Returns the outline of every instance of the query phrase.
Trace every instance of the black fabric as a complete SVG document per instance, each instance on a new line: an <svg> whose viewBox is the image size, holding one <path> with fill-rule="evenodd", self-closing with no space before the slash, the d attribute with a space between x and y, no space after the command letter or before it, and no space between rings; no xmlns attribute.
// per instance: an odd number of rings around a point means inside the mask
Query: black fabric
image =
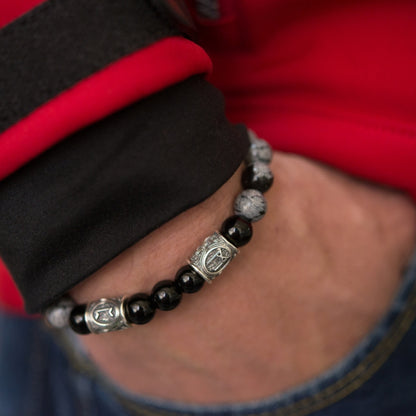
<svg viewBox="0 0 416 416"><path fill-rule="evenodd" d="M0 31L0 133L41 105L82 79L124 56L167 36L177 34L176 29L169 25L146 0L49 0L7 26Z"/></svg>
<svg viewBox="0 0 416 416"><path fill-rule="evenodd" d="M163 223L211 195L233 174L246 154L248 143L245 127L232 127L225 118L222 97L217 90L198 75L137 103L71 136L7 178L0 183L0 253L22 292L28 312L36 312L74 285L97 270L112 258Z"/></svg>

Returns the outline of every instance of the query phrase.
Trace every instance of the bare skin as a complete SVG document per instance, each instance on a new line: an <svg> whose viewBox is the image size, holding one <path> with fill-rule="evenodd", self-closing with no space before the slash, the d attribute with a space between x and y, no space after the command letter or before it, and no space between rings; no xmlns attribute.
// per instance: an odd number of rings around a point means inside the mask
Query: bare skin
<svg viewBox="0 0 416 416"><path fill-rule="evenodd" d="M412 202L400 193L359 182L336 171L297 156L276 153L272 165L277 182L266 195L269 207L266 217L254 225L253 239L214 283L195 295L186 295L178 308L170 312L159 312L151 323L116 333L80 337L83 344L102 371L122 386L133 392L157 397L197 403L216 403L228 401L245 401L264 397L292 387L317 375L344 357L371 329L387 309L401 282L401 273L408 262L416 240L416 209ZM220 190L205 202L177 217L129 249L71 292L78 303L105 297L150 291L156 282L173 276L204 238L220 227L223 220L232 213L232 202L239 191L240 169Z"/></svg>

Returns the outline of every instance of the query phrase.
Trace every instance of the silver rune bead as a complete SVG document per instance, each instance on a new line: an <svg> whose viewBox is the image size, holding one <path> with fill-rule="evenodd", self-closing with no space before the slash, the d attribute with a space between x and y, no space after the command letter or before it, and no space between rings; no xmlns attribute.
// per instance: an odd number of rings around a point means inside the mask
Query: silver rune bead
<svg viewBox="0 0 416 416"><path fill-rule="evenodd" d="M205 239L202 245L198 248L190 259L189 263L192 268L209 283L217 276L220 275L230 262L236 255L239 252L237 248L229 242L219 233L216 232Z"/></svg>
<svg viewBox="0 0 416 416"><path fill-rule="evenodd" d="M65 296L61 300L47 308L44 315L44 318L46 322L50 327L58 329L63 329L69 325L69 317L71 312L75 305L74 301L70 298Z"/></svg>
<svg viewBox="0 0 416 416"><path fill-rule="evenodd" d="M234 213L239 216L251 222L259 221L265 214L267 210L267 204L265 199L263 195L260 191L253 189L248 189L241 192L237 197L234 204Z"/></svg>
<svg viewBox="0 0 416 416"><path fill-rule="evenodd" d="M259 138L252 130L248 130L248 133L250 141L250 145L248 153L246 157L246 162L248 165L257 162L262 162L267 164L271 162L272 157L273 153L271 148L269 144L264 140Z"/></svg>
<svg viewBox="0 0 416 416"><path fill-rule="evenodd" d="M86 308L85 317L85 321L88 328L91 332L96 334L119 330L128 328L130 326L127 321L124 315L123 304L123 298L103 298L99 300L89 303Z"/></svg>

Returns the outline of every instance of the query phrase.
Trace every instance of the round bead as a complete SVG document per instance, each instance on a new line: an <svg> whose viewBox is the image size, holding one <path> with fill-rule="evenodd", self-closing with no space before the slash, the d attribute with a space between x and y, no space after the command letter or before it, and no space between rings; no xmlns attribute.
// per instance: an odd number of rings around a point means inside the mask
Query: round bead
<svg viewBox="0 0 416 416"><path fill-rule="evenodd" d="M244 171L242 175L242 184L245 189L255 189L261 192L265 192L270 188L273 183L273 174L270 169L268 165L262 162L255 162L247 167Z"/></svg>
<svg viewBox="0 0 416 416"><path fill-rule="evenodd" d="M265 214L267 209L267 205L263 195L260 191L253 189L248 189L241 192L237 197L234 204L234 210L235 214L241 217L246 220L253 222L260 220Z"/></svg>
<svg viewBox="0 0 416 416"><path fill-rule="evenodd" d="M53 328L60 329L67 327L69 324L69 319L71 311L75 307L75 303L68 297L63 297L58 303L54 304L47 308L44 315L46 323Z"/></svg>
<svg viewBox="0 0 416 416"><path fill-rule="evenodd" d="M176 285L185 293L194 293L200 290L203 286L205 281L198 273L189 266L184 266L177 272L175 280Z"/></svg>
<svg viewBox="0 0 416 416"><path fill-rule="evenodd" d="M225 220L222 226L221 233L230 243L237 247L241 247L249 242L252 236L252 227L250 223L244 220L238 216L232 216Z"/></svg>
<svg viewBox="0 0 416 416"><path fill-rule="evenodd" d="M82 335L89 334L90 332L89 328L87 326L85 316L86 309L86 305L82 304L75 307L72 311L70 315L69 322L71 328L77 333Z"/></svg>
<svg viewBox="0 0 416 416"><path fill-rule="evenodd" d="M155 309L152 303L151 298L147 295L142 293L138 293L128 298L124 301L124 310L127 321L131 323L139 325L147 323L154 317L155 313Z"/></svg>
<svg viewBox="0 0 416 416"><path fill-rule="evenodd" d="M160 310L166 311L174 309L180 303L182 296L180 289L176 286L174 282L169 280L165 280L156 284L153 289L151 297L153 301Z"/></svg>
<svg viewBox="0 0 416 416"><path fill-rule="evenodd" d="M273 153L271 148L269 144L264 140L259 138L253 131L249 130L248 132L250 141L250 145L248 153L246 157L246 163L249 164L253 163L257 161L260 161L264 163L270 163L272 158Z"/></svg>

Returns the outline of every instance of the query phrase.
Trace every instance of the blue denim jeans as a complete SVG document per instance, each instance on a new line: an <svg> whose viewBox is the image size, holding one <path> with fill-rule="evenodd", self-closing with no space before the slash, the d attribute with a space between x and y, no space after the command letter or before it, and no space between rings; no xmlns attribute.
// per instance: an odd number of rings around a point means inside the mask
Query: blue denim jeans
<svg viewBox="0 0 416 416"><path fill-rule="evenodd" d="M63 416L190 415L201 415L314 416L416 416L416 254L403 279L403 283L390 309L382 320L360 344L340 363L318 377L296 388L266 399L252 402L205 406L184 404L132 395L113 384L102 375L87 358L70 332L50 333L39 320L30 320L0 313L0 416Z"/></svg>

